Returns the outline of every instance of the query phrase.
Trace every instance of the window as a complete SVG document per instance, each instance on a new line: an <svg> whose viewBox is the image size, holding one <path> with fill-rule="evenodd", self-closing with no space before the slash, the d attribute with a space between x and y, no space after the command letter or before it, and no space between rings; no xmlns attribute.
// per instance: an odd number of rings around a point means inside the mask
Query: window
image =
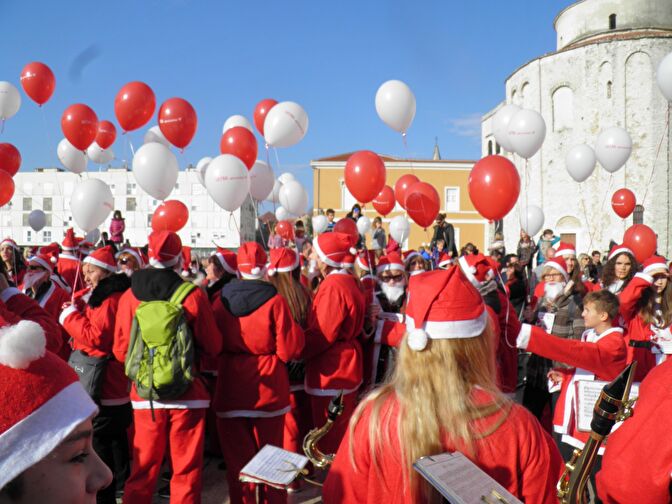
<svg viewBox="0 0 672 504"><path fill-rule="evenodd" d="M43 231L43 241L46 242L51 242L52 238L51 237L51 231Z"/></svg>
<svg viewBox="0 0 672 504"><path fill-rule="evenodd" d="M496 141L495 146L495 154L500 154L501 152L501 147Z"/></svg>
<svg viewBox="0 0 672 504"><path fill-rule="evenodd" d="M445 212L459 212L460 207L459 196L459 187L445 187Z"/></svg>
<svg viewBox="0 0 672 504"><path fill-rule="evenodd" d="M46 197L44 198L43 199L43 211L48 212L52 211L53 202L51 197Z"/></svg>
<svg viewBox="0 0 672 504"><path fill-rule="evenodd" d="M26 211L31 211L32 209L32 198L24 197L23 200L23 210Z"/></svg>
<svg viewBox="0 0 672 504"><path fill-rule="evenodd" d="M126 186L126 194L129 195L133 195L136 193L136 189L137 185L134 183L127 183Z"/></svg>
<svg viewBox="0 0 672 504"><path fill-rule="evenodd" d="M29 215L28 213L24 213L22 216L22 225L25 227L29 226Z"/></svg>
<svg viewBox="0 0 672 504"><path fill-rule="evenodd" d="M633 214L633 224L643 224L644 222L644 207L641 205L636 205Z"/></svg>
<svg viewBox="0 0 672 504"><path fill-rule="evenodd" d="M492 155L493 153L493 147L492 142L490 139L488 142L488 155Z"/></svg>
<svg viewBox="0 0 672 504"><path fill-rule="evenodd" d="M611 14L609 17L609 29L612 30L616 29L616 14Z"/></svg>
<svg viewBox="0 0 672 504"><path fill-rule="evenodd" d="M612 97L612 81L608 81L607 84L606 94L608 99L611 99Z"/></svg>
<svg viewBox="0 0 672 504"><path fill-rule="evenodd" d="M146 226L151 226L151 222L153 215L147 215L147 222Z"/></svg>
<svg viewBox="0 0 672 504"><path fill-rule="evenodd" d="M567 86L561 86L554 91L552 95L553 111L553 131L560 131L564 129L571 129L573 126L573 91Z"/></svg>
<svg viewBox="0 0 672 504"><path fill-rule="evenodd" d="M51 227L52 225L52 214L45 214L45 220L46 226Z"/></svg>
<svg viewBox="0 0 672 504"><path fill-rule="evenodd" d="M349 211L352 207L357 201L353 195L349 192L343 180L340 181L341 186L342 198L341 197L342 204L341 208Z"/></svg>
<svg viewBox="0 0 672 504"><path fill-rule="evenodd" d="M127 197L126 200L126 210L127 212L132 211L136 211L136 206L137 206L135 197Z"/></svg>
<svg viewBox="0 0 672 504"><path fill-rule="evenodd" d="M26 240L29 244L32 240L32 232L31 230L27 230L26 233Z"/></svg>

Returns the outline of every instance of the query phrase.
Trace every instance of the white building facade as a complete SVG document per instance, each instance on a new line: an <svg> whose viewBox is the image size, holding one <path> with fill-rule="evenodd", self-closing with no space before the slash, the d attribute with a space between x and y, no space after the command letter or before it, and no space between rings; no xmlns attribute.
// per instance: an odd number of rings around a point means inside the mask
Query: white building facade
<svg viewBox="0 0 672 504"><path fill-rule="evenodd" d="M47 244L55 241L60 243L67 227L73 227L78 235L85 234L77 226L70 211L70 198L74 189L79 182L87 178L98 178L107 183L111 189L115 202L115 209L121 211L126 227L123 237L136 247L147 243L147 238L151 230L151 220L154 210L162 203L146 193L137 185L131 170L121 167L95 172L85 172L81 176L55 168L39 168L32 172L19 172L14 177L16 188L12 201L0 209L0 237L10 236L20 244L30 246ZM241 223L241 210L230 213L219 208L210 197L192 168L179 172L177 184L169 199L182 201L189 209L189 220L179 234L183 243L195 249L213 249L217 246L235 248L240 245L242 231L243 241L254 238L254 208L249 204L244 205L242 212L243 218ZM38 232L31 229L27 221L31 210L44 210L48 224ZM108 231L112 213L100 227L100 231Z"/></svg>
<svg viewBox="0 0 672 504"><path fill-rule="evenodd" d="M507 249L514 251L519 237L520 214L528 203L540 206L545 214L545 228L550 228L567 240L575 243L580 253L595 249L606 251L610 240L621 241L625 229L634 222L646 223L658 233L659 253L669 256L672 252L672 244L670 240L672 177L669 172L670 150L669 105L658 89L655 79L656 68L663 57L672 51L672 2L668 0L584 0L568 6L555 19L554 26L557 33L557 50L524 64L506 79L504 101L482 118L482 155L501 152L492 133L492 118L501 105L510 103L538 111L546 121L547 131L543 146L528 162L516 155L504 153L518 168L521 178L521 194L518 204L504 220L503 227ZM567 173L564 160L568 150L578 144L594 145L601 130L620 125L628 131L633 141L632 155L623 168L611 176L598 165L589 179L581 183L575 182ZM614 191L624 187L631 189L637 197L638 210L624 222L611 210L610 199Z"/></svg>

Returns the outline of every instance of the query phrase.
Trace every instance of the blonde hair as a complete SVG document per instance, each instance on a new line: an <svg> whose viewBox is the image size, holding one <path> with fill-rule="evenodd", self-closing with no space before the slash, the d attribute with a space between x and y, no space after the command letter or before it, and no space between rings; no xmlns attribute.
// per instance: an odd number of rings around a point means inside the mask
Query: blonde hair
<svg viewBox="0 0 672 504"><path fill-rule="evenodd" d="M285 298L289 306L292 316L296 323L304 327L308 317L308 313L311 308L311 297L309 291L298 281L293 277L291 272L277 272L269 277L269 281L276 289L281 296Z"/></svg>
<svg viewBox="0 0 672 504"><path fill-rule="evenodd" d="M440 497L411 467L419 457L445 452L444 441L447 435L451 444L473 455L476 449L474 442L493 433L506 419L511 403L497 388L495 374L494 333L489 322L482 334L475 338L429 340L426 348L419 352L410 349L406 342L407 334L401 344L396 368L381 387L371 392L360 404L354 413L349 426L351 439L354 439L354 431L366 408L371 410L368 426L370 457L376 471L383 472L380 462L380 455L392 445L392 437L395 431L399 442L404 479L409 485L403 490L410 493L414 501L429 502L440 501ZM500 412L500 417L488 432L476 432L472 424L475 420L489 416ZM477 386L493 398L490 403L482 404L475 400L473 390ZM394 425L391 403L396 399L400 408ZM356 471L357 463L354 457L354 448L351 442L349 455Z"/></svg>

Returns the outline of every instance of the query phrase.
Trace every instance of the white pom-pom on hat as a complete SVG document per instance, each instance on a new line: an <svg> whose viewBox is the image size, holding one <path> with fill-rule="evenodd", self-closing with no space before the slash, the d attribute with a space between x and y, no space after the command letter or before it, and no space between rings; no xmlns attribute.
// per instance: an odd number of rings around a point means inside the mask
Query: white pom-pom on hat
<svg viewBox="0 0 672 504"><path fill-rule="evenodd" d="M357 253L357 252L356 248L352 247L348 249L350 250L349 251L351 255L356 255Z"/></svg>
<svg viewBox="0 0 672 504"><path fill-rule="evenodd" d="M413 329L408 333L407 337L407 341L408 345L412 350L417 351L422 351L426 348L428 341L428 336L426 332L422 329Z"/></svg>
<svg viewBox="0 0 672 504"><path fill-rule="evenodd" d="M58 261L58 259L54 256L53 255L50 259L50 261L52 264L56 264Z"/></svg>
<svg viewBox="0 0 672 504"><path fill-rule="evenodd" d="M276 272L276 269L274 268L269 268L267 271L269 276L274 276Z"/></svg>
<svg viewBox="0 0 672 504"><path fill-rule="evenodd" d="M260 274L261 270L261 268L259 267L255 267L251 269L250 272L252 275L256 275Z"/></svg>
<svg viewBox="0 0 672 504"><path fill-rule="evenodd" d="M44 356L46 351L46 338L43 330L41 326L33 321L23 320L17 324L0 328L0 364L16 369L24 369L28 367L30 363Z"/></svg>

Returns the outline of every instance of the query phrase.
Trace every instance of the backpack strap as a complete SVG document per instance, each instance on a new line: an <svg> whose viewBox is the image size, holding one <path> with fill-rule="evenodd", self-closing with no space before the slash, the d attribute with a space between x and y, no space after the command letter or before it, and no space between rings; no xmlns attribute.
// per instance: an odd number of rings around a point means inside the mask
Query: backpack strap
<svg viewBox="0 0 672 504"><path fill-rule="evenodd" d="M169 300L169 302L179 305L181 305L186 297L197 287L193 283L189 282L183 282L174 292Z"/></svg>

